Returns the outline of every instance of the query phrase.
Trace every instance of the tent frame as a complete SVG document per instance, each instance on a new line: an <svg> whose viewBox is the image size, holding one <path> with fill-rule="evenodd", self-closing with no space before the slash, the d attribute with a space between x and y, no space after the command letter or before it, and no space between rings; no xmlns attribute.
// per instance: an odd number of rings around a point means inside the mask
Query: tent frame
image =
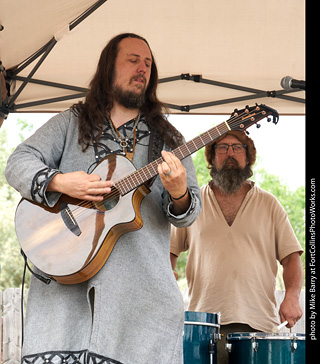
<svg viewBox="0 0 320 364"><path fill-rule="evenodd" d="M33 78L34 75L59 40L55 35L51 40L32 55L12 69L6 70L0 62L0 76L4 76L7 95L3 100L0 96L0 115L7 117L10 112L17 112L21 109L68 100L78 99L86 96L88 92L87 88L42 80ZM288 95L302 90L297 89L289 90L278 90L268 91L222 82L215 80L205 79L200 75L192 75L185 73L176 76L159 79L159 84L184 80L237 90L248 93L247 95L243 96L206 102L190 105L165 104L169 109L184 112L188 112L192 110L249 100L263 98L267 97L278 98L300 103L305 103L305 99ZM41 85L75 92L68 95L18 104L14 103L29 83ZM68 25L67 31L71 31L98 8L108 0L99 0ZM19 73L36 60L38 60L27 77L19 76ZM14 95L10 95L10 87L17 81L22 83ZM0 94L1 96L3 84L0 81Z"/></svg>
<svg viewBox="0 0 320 364"><path fill-rule="evenodd" d="M199 75L191 75L187 73L172 77L160 79L158 83L171 82L181 80L194 81L192 82L203 83L215 86L238 90L252 94L239 97L224 99L208 102L190 105L186 105L182 106L171 104L166 104L170 109L179 110L185 112L189 112L190 110L225 104L232 103L266 97L276 97L284 99L295 102L305 103L305 100L297 97L287 96L285 94L301 91L302 90L292 90L288 91L284 90L272 91L265 91L261 90L238 85L208 79L204 79Z"/></svg>
<svg viewBox="0 0 320 364"><path fill-rule="evenodd" d="M15 81L21 81L22 84L13 97L12 97L7 105L0 106L0 111L6 114L10 112L18 112L20 109L62 101L82 98L86 96L88 92L88 88L81 87L59 83L36 79L32 78L32 77L43 61L48 54L46 51L44 55L27 77L20 76L15 72L7 71L5 78L8 85ZM268 97L284 99L294 102L305 103L305 99L288 95L302 90L293 90L280 90L266 91L228 83L221 82L216 80L204 79L199 75L182 74L172 77L159 79L159 84L183 80L196 82L200 82L211 85L221 87L238 90L249 93L249 95L242 96L231 98L212 101L190 105L165 104L169 109L184 112L188 112L191 110L220 105ZM76 92L69 95L30 102L26 103L16 104L14 102L28 83L30 83L68 90ZM47 45L49 52L52 48L51 43Z"/></svg>

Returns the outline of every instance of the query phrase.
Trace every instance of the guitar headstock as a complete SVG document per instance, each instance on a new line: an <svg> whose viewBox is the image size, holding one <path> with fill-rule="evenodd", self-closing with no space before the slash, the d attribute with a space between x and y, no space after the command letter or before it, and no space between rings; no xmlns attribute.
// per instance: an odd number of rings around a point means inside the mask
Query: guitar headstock
<svg viewBox="0 0 320 364"><path fill-rule="evenodd" d="M257 128L261 125L256 123L266 117L268 122L272 121L274 124L278 124L279 117L278 112L274 109L267 106L263 104L257 105L251 107L247 106L243 109L239 110L235 109L228 121L228 124L231 130L240 131L244 131L252 125L257 124Z"/></svg>

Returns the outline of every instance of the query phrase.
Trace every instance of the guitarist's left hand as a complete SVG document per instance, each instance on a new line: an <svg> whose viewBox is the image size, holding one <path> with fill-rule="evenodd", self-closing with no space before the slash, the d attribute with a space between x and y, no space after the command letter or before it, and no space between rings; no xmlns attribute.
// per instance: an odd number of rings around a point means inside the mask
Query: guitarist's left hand
<svg viewBox="0 0 320 364"><path fill-rule="evenodd" d="M173 204L172 213L178 215L184 213L188 208L190 204L191 200L189 193L187 190L187 173L185 168L179 159L175 155L171 153L166 151L162 151L162 155L164 162L158 166L158 172L164 187L168 192L172 198Z"/></svg>

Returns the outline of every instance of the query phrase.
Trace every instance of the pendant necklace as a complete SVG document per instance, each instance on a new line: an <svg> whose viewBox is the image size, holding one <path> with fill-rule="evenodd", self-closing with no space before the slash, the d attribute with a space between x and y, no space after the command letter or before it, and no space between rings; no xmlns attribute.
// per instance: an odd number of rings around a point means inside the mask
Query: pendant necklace
<svg viewBox="0 0 320 364"><path fill-rule="evenodd" d="M112 132L114 137L114 141L118 142L120 147L121 147L123 152L130 161L132 161L135 149L136 136L137 126L139 122L140 118L140 112L139 112L136 118L134 123L133 128L129 134L123 139L121 135L111 119L112 118L109 119ZM131 138L133 134L133 147L131 152L128 151L128 142Z"/></svg>

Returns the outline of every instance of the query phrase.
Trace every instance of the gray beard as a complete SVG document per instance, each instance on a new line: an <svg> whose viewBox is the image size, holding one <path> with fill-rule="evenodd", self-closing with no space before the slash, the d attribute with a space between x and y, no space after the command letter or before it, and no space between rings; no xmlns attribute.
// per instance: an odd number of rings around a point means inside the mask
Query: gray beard
<svg viewBox="0 0 320 364"><path fill-rule="evenodd" d="M238 163L233 157L232 159L235 164L236 162L236 166L227 166L223 165L219 171L214 164L211 168L210 173L212 180L216 187L218 187L225 195L229 195L234 194L239 191L244 181L245 181L252 176L252 172L250 166L246 165L243 169L239 167ZM229 160L227 159L225 163Z"/></svg>

